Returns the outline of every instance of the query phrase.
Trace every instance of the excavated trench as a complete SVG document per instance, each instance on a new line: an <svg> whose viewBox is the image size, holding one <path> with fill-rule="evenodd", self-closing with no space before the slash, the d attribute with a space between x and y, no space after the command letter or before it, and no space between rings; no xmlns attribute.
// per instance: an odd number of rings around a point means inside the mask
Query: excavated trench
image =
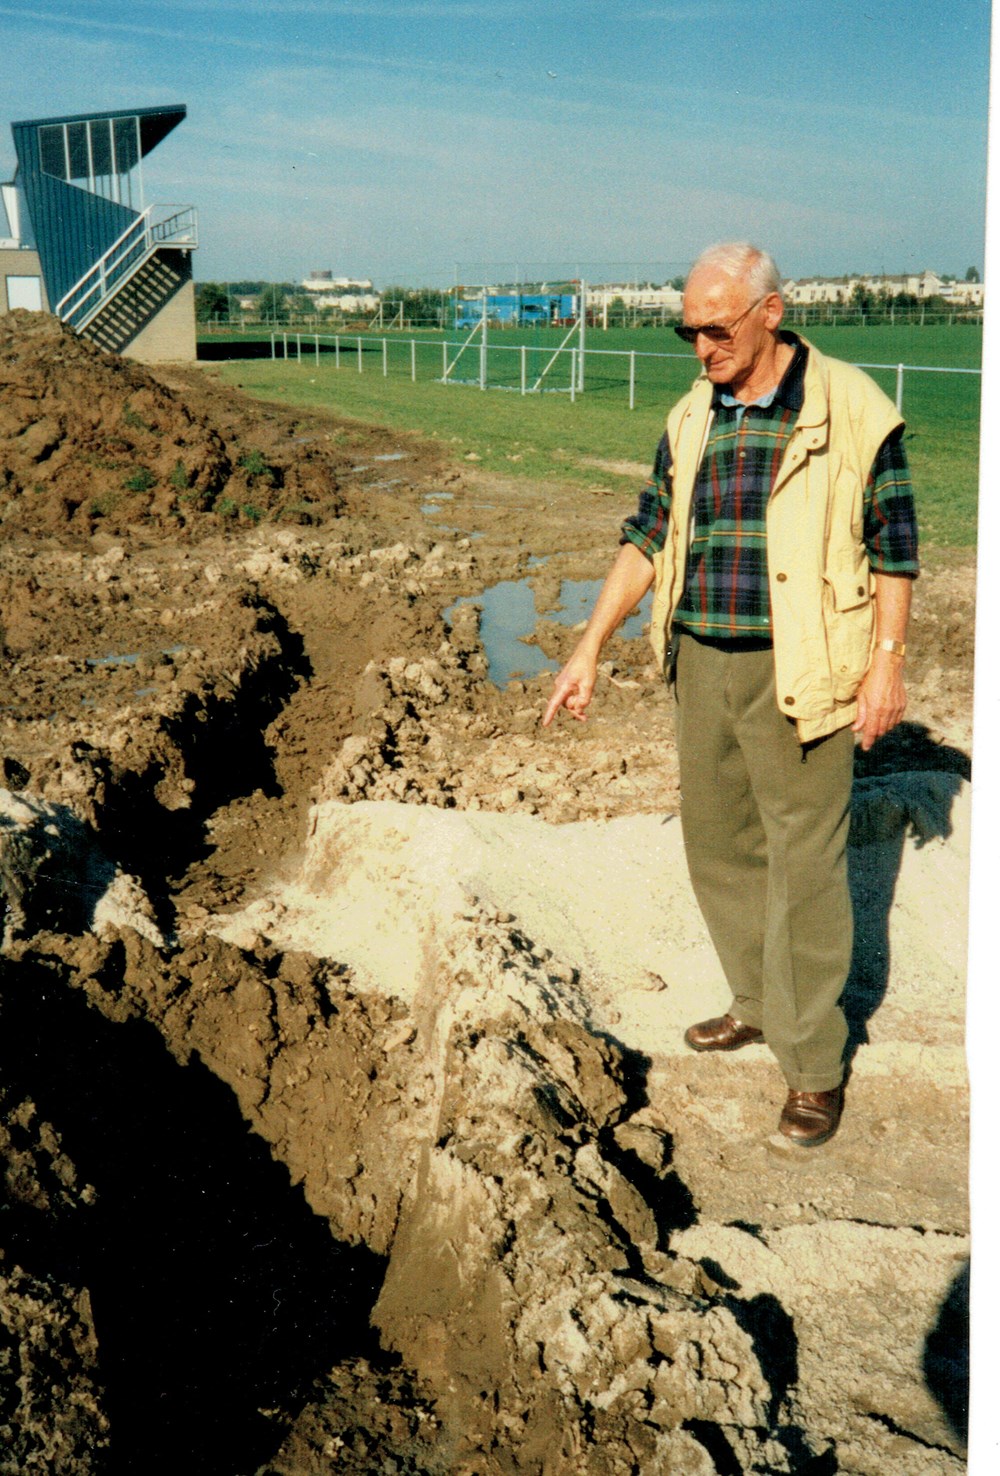
<svg viewBox="0 0 1000 1476"><path fill-rule="evenodd" d="M238 681L229 680L211 689L189 693L161 725L163 752L141 771L108 772L99 762L95 774L95 823L103 842L124 870L137 876L159 907L169 906L171 890L191 865L206 854L205 825L208 818L234 801L257 793L265 798L279 798L281 789L274 767L274 751L264 735L269 724L282 711L294 690L312 674L301 637L290 630L285 616L259 594L247 594L240 603L252 615L255 635L263 647L253 663L239 673ZM178 772L185 777L186 803L175 807L164 805L157 790L175 783Z"/></svg>

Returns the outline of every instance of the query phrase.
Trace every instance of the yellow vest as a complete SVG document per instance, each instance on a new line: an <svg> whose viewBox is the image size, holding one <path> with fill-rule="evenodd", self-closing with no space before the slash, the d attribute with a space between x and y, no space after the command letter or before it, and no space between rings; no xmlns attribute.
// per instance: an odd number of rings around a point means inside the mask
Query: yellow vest
<svg viewBox="0 0 1000 1476"><path fill-rule="evenodd" d="M810 742L855 721L857 690L870 662L875 630L874 583L863 539L863 494L876 454L888 435L904 423L892 402L860 369L824 356L808 342L803 404L774 481L766 513L767 558L778 707L795 722L800 743ZM673 463L671 510L664 549L655 556L651 640L659 662L664 666L669 629L683 591L693 494L711 423L713 386L703 373L667 417L667 433Z"/></svg>

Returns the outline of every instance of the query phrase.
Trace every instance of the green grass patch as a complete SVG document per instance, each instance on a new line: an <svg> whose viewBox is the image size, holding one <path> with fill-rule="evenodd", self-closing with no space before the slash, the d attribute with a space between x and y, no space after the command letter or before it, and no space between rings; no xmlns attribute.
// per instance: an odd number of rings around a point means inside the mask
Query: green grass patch
<svg viewBox="0 0 1000 1476"><path fill-rule="evenodd" d="M149 469L145 467L138 467L123 483L124 489L131 492L140 493L152 490L156 484L155 474Z"/></svg>
<svg viewBox="0 0 1000 1476"><path fill-rule="evenodd" d="M691 385L698 363L668 329L589 331L585 394L570 398L568 358L554 366L546 380L552 392L520 394L534 384L564 335L549 329L508 330L491 338L489 378L508 387L479 390L479 348L474 344L455 362L455 347L448 350L451 377L467 382L443 384L445 334L404 335L366 338L342 334L339 356L325 349L318 356L304 334L301 360L292 337L289 358L249 360L213 365L223 379L258 397L415 432L445 442L457 461L472 457L486 470L541 483L551 479L613 489L629 510L643 479L642 473L614 471L608 464L622 461L650 467L667 408ZM903 411L924 544L968 549L975 545L981 379L976 373L947 374L913 371L905 374ZM967 325L817 328L810 335L819 348L851 362L885 366L868 372L894 398L897 364L976 369L981 357L981 329ZM629 409L630 377L635 408Z"/></svg>
<svg viewBox="0 0 1000 1476"><path fill-rule="evenodd" d="M132 429L140 429L148 432L151 428L132 408L130 402L127 401L124 405L121 418L124 425Z"/></svg>
<svg viewBox="0 0 1000 1476"><path fill-rule="evenodd" d="M174 466L171 471L169 478L170 485L179 491L186 491L190 485L190 478L182 459L178 458Z"/></svg>
<svg viewBox="0 0 1000 1476"><path fill-rule="evenodd" d="M251 450L241 455L238 460L238 464L245 474L249 482L259 478L270 484L274 479L273 470L260 450Z"/></svg>

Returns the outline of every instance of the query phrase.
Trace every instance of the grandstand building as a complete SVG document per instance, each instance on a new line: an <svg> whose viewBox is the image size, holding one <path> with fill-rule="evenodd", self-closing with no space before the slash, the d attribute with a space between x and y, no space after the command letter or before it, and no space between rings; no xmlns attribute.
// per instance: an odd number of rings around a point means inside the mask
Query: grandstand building
<svg viewBox="0 0 1000 1476"><path fill-rule="evenodd" d="M50 312L102 347L148 363L197 357L191 253L197 246L197 217L191 205L145 204L142 161L186 116L185 106L166 106L21 121L11 124L17 162L14 178L0 187L0 313L19 308Z"/></svg>

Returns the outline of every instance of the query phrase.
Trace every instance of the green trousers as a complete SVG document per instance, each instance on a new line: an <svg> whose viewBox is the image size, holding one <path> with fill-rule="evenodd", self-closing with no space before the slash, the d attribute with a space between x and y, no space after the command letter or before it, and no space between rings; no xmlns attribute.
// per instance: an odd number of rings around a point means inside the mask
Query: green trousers
<svg viewBox="0 0 1000 1476"><path fill-rule="evenodd" d="M850 966L853 928L845 861L855 741L848 727L804 748L776 703L772 650L726 649L682 633L677 637L676 693L682 829L692 885L732 993L731 1015L761 1029L792 1090L827 1091L842 1081L846 1023L839 1002Z"/></svg>

